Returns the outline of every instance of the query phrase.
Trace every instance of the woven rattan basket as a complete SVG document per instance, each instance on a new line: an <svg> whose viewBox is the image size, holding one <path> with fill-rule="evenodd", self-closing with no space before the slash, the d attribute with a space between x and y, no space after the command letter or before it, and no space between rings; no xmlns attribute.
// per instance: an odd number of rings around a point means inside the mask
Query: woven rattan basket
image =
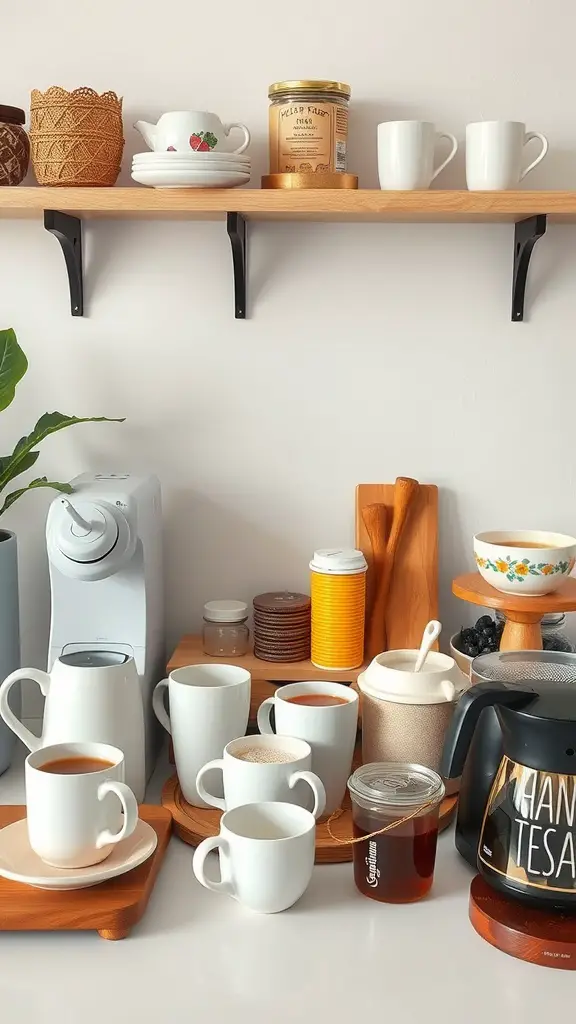
<svg viewBox="0 0 576 1024"><path fill-rule="evenodd" d="M90 88L82 87L70 92L55 85L43 93L32 89L30 131L31 153L35 175L40 185L61 186L113 186L119 174L124 144L122 118L122 100L113 92L106 92L100 95Z"/></svg>

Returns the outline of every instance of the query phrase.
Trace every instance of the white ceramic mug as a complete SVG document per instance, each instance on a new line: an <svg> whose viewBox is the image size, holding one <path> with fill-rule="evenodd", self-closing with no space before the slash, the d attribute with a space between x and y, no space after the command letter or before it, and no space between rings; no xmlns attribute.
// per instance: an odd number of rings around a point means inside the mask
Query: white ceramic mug
<svg viewBox="0 0 576 1024"><path fill-rule="evenodd" d="M326 799L325 789L319 777L311 771L312 753L309 744L302 740L290 737L270 736L251 736L232 740L224 749L223 758L208 762L199 772L196 779L196 786L201 798L213 806L227 811L243 804L276 801L290 803L306 807L311 789L313 800L312 814L317 818L323 813ZM210 793L204 785L203 778L212 768L222 771L224 795L223 799ZM285 759L280 761L246 760L240 756L244 753L252 753L263 758L276 752Z"/></svg>
<svg viewBox="0 0 576 1024"><path fill-rule="evenodd" d="M241 154L247 149L251 138L249 130L244 124L237 122L223 124L216 114L205 111L175 111L163 114L156 125L143 121L136 122L134 126L140 132L151 149L156 152L168 151L193 152L208 152L223 151ZM229 133L235 127L244 134L244 142L232 151L227 141Z"/></svg>
<svg viewBox="0 0 576 1024"><path fill-rule="evenodd" d="M160 722L172 736L176 768L181 789L187 802L200 807L208 807L207 803L199 796L196 786L196 778L200 769L208 761L221 756L225 745L233 739L245 735L250 707L251 677L247 670L223 664L189 666L173 671L168 678L158 682L153 695L153 708ZM170 715L166 711L164 700L166 688L169 693Z"/></svg>
<svg viewBox="0 0 576 1024"><path fill-rule="evenodd" d="M468 189L476 191L506 190L516 188L521 180L543 160L548 151L548 142L545 136L538 132L526 132L525 123L510 121L485 121L468 124L466 130L466 177ZM539 139L542 145L541 152L524 171L521 170L524 146L533 139Z"/></svg>
<svg viewBox="0 0 576 1024"><path fill-rule="evenodd" d="M259 731L263 734L274 734L270 722L270 711L274 706L276 734L280 736L290 736L302 739L309 743L312 749L312 769L322 780L326 793L325 815L329 815L341 806L350 772L356 737L358 714L358 695L351 687L329 682L301 682L286 685L277 689L274 695L266 699L259 707L257 719ZM313 706L291 703L288 698L307 694L320 694L341 698L345 703L323 706Z"/></svg>
<svg viewBox="0 0 576 1024"><path fill-rule="evenodd" d="M384 190L419 190L428 189L431 183L452 160L458 149L457 139L449 133L437 131L434 124L422 121L410 120L384 122L378 125L378 168L380 188ZM449 155L434 170L434 154L436 142L443 137L449 139L452 145Z"/></svg>
<svg viewBox="0 0 576 1024"><path fill-rule="evenodd" d="M220 823L220 835L205 839L196 849L193 859L193 871L199 882L208 889L230 895L251 910L262 913L277 913L293 905L304 893L311 879L315 853L315 819L309 811L292 804L277 802L265 802L240 806L223 814ZM216 848L219 853L221 881L216 881L206 876L204 866L206 855Z"/></svg>
<svg viewBox="0 0 576 1024"><path fill-rule="evenodd" d="M44 747L28 755L25 764L27 819L30 846L44 862L58 868L82 868L101 862L112 852L113 846L132 834L138 822L138 806L134 793L123 783L125 764L123 751L113 746L100 743L61 743ZM109 764L101 770L73 774L42 770L46 763L70 759L96 759Z"/></svg>

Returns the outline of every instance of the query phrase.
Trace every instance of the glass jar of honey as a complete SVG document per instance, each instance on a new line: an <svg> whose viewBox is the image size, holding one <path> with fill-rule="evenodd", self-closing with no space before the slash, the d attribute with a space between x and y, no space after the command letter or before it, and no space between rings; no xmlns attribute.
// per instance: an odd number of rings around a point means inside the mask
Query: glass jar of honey
<svg viewBox="0 0 576 1024"><path fill-rule="evenodd" d="M269 88L270 107L269 122L270 174L293 173L345 173L347 169L346 158L348 126L348 103L351 92L349 85L335 81L313 80L297 80L273 83Z"/></svg>
<svg viewBox="0 0 576 1024"><path fill-rule="evenodd" d="M439 809L445 791L443 781L437 773L421 765L398 762L368 763L357 769L349 779L348 786L352 802L354 838L366 840L352 844L355 885L362 894L379 902L398 903L414 902L427 895L432 885L437 845ZM387 830L373 835L388 826Z"/></svg>

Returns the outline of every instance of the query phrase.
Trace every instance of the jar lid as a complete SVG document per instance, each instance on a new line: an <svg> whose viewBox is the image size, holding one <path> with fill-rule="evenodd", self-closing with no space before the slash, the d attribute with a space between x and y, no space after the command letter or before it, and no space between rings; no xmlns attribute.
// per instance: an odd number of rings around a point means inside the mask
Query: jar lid
<svg viewBox="0 0 576 1024"><path fill-rule="evenodd" d="M354 549L343 549L319 549L314 552L314 556L309 565L311 570L321 573L330 574L355 574L367 571L367 563L362 551Z"/></svg>
<svg viewBox="0 0 576 1024"><path fill-rule="evenodd" d="M204 604L204 618L209 621L216 622L238 622L248 617L248 606L246 602L235 600L213 600Z"/></svg>
<svg viewBox="0 0 576 1024"><path fill-rule="evenodd" d="M279 592L269 592L258 595L253 599L253 604L255 609L260 612L269 612L282 614L292 612L305 612L309 611L311 601L309 596L298 592L281 591Z"/></svg>
<svg viewBox="0 0 576 1024"><path fill-rule="evenodd" d="M268 92L269 98L285 93L304 91L308 92L310 91L337 94L349 100L351 93L351 88L348 84L335 81L323 80L290 80L270 84Z"/></svg>
<svg viewBox="0 0 576 1024"><path fill-rule="evenodd" d="M25 124L25 113L23 109L11 106L3 105L0 104L0 122L19 124Z"/></svg>
<svg viewBox="0 0 576 1024"><path fill-rule="evenodd" d="M436 772L422 765L400 762L367 763L358 768L348 780L348 788L352 796L375 805L395 807L412 807L428 803L438 802L443 798L445 789L442 779Z"/></svg>

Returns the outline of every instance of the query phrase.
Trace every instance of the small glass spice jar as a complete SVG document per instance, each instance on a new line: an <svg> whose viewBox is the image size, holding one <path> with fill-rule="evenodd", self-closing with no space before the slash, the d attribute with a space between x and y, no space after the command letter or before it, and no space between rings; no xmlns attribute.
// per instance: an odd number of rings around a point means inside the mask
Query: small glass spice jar
<svg viewBox="0 0 576 1024"><path fill-rule="evenodd" d="M249 644L249 629L246 624L248 616L248 605L244 602L236 600L216 600L207 602L204 606L203 645L204 653L210 656L219 657L236 657L244 655L248 652Z"/></svg>
<svg viewBox="0 0 576 1024"><path fill-rule="evenodd" d="M353 833L355 838L367 837L364 841L353 843L354 882L361 894L380 902L404 903L417 901L426 895L432 886L437 844L439 810L445 791L443 781L436 772L421 765L401 762L366 763L355 771L348 782L353 814ZM373 835L390 825L386 831Z"/></svg>

